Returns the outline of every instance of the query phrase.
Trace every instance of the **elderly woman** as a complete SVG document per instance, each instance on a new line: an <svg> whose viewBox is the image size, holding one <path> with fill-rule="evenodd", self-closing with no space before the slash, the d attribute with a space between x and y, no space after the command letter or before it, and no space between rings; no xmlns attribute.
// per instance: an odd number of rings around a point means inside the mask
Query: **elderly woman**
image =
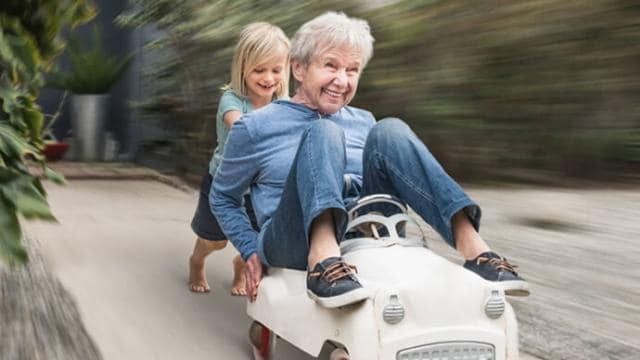
<svg viewBox="0 0 640 360"><path fill-rule="evenodd" d="M397 119L376 120L370 112L347 106L355 95L361 74L372 54L373 38L365 21L330 12L305 23L294 36L291 49L292 73L296 81L296 91L290 101L279 100L257 111L245 115L233 126L227 142L223 160L213 183L211 206L224 231L246 261L247 295L251 301L255 300L264 265L308 270L307 287L309 296L324 307L338 307L364 300L368 293L359 282L351 266L341 258L339 243L344 234L347 220L346 205L355 198L375 193L393 194L408 204L466 259L464 266L487 280L500 282L509 295L528 295L527 285L506 260L490 250L479 234L480 209L446 173L424 145L405 123ZM261 232L254 231L243 207L243 194L250 189Z"/></svg>

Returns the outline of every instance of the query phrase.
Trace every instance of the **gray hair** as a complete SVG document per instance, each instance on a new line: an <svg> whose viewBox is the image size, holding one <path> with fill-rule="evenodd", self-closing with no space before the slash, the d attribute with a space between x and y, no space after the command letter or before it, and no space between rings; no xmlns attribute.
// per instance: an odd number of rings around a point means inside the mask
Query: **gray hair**
<svg viewBox="0 0 640 360"><path fill-rule="evenodd" d="M314 58L321 52L329 48L334 48L347 47L356 50L361 54L362 65L363 69L373 54L373 45L374 39L370 32L370 28L368 24L365 20L354 18L350 18L341 12L327 12L303 24L295 34L292 40L291 51L291 60L294 60L305 66L311 63Z"/></svg>

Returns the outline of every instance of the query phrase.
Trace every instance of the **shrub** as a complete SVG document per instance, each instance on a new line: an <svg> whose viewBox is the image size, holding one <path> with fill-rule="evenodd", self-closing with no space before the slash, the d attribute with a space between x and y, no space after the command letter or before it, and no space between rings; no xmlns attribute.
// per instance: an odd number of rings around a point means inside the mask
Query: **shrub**
<svg viewBox="0 0 640 360"><path fill-rule="evenodd" d="M29 219L34 218L50 220L54 219L46 200L46 193L39 179L31 173L25 162L27 156L35 159L42 167L44 174L50 179L61 182L62 178L47 168L41 153L43 145L42 131L43 123L43 116L36 102L39 89L43 86L43 74L52 68L53 62L63 49L64 43L59 35L63 28L89 21L96 13L90 2L83 0L3 0L0 8L0 258L12 265L26 261L27 255L21 244L22 235L19 216Z"/></svg>

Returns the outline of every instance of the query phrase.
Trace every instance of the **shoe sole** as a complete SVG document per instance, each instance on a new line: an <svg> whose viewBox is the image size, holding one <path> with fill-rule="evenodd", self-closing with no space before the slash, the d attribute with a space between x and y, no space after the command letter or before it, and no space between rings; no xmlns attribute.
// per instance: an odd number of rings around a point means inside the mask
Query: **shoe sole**
<svg viewBox="0 0 640 360"><path fill-rule="evenodd" d="M530 295L529 286L527 282L518 280L514 280L510 281L501 281L495 282L501 286L505 294L509 296L515 296L524 297Z"/></svg>
<svg viewBox="0 0 640 360"><path fill-rule="evenodd" d="M366 289L362 288L357 288L359 289L352 290L343 294L329 297L321 297L314 294L311 290L307 290L307 295L313 300L320 305L326 308L335 308L353 304L363 301L369 298L369 293Z"/></svg>

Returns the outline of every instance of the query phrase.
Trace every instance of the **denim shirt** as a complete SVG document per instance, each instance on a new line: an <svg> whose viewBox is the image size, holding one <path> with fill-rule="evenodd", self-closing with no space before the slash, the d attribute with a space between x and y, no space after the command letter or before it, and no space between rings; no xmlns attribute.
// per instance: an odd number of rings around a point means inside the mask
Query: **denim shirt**
<svg viewBox="0 0 640 360"><path fill-rule="evenodd" d="M300 104L285 100L278 100L253 112L245 114L232 126L226 143L222 161L214 178L210 195L210 205L224 232L240 253L244 260L257 251L257 246L259 234L253 230L243 206L243 195L249 188L259 227L264 229L263 225L268 222L278 205L303 132L315 121L321 118L332 121L344 129L346 145L346 172L355 186L362 187L362 154L367 136L375 123L375 119L370 112L352 107L344 107L333 115L321 116L318 112Z"/></svg>

